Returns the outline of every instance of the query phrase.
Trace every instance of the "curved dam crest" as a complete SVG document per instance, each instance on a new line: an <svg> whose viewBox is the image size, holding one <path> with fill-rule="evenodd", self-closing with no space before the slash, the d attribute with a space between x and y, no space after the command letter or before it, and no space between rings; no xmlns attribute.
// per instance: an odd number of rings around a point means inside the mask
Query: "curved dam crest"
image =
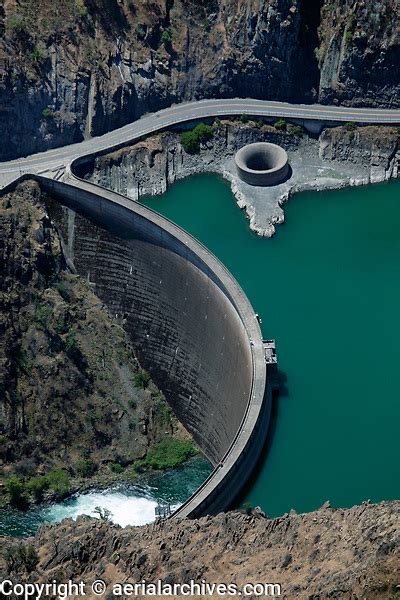
<svg viewBox="0 0 400 600"><path fill-rule="evenodd" d="M140 227L127 227L124 218L107 217L107 210L101 219L91 219L54 203L50 207L50 215L61 232L68 256L79 275L88 280L99 298L105 303L111 314L123 323L141 363L152 375L166 396L178 417L184 424L209 460L215 465L223 457L240 425L246 403L251 389L252 361L248 336L236 310L232 306L231 300L203 268L195 263L194 256L184 256L176 241L158 231L146 231Z"/></svg>
<svg viewBox="0 0 400 600"><path fill-rule="evenodd" d="M267 384L267 368L264 343L256 315L244 293L227 269L203 246L185 231L153 211L122 196L70 175L68 183L32 176L56 202L49 201L48 211L60 231L66 256L71 266L94 286L94 290L110 311L124 326L143 366L148 369L180 420L192 435L202 451L216 468L197 492L172 516L195 517L217 513L231 506L246 482L259 457L268 428L271 404L271 386Z"/></svg>
<svg viewBox="0 0 400 600"><path fill-rule="evenodd" d="M399 123L399 111L299 105L245 99L207 100L170 107L102 136L0 165L0 183L7 192L23 179L35 179L53 196L60 200L58 216L66 248L78 271L92 282L105 303L125 323L143 365L149 369L181 420L192 433L200 447L215 465L214 471L199 489L174 515L196 517L228 508L246 482L259 456L267 431L271 406L271 384L273 372L267 372L268 354L273 350L264 344L254 311L235 279L206 248L177 226L150 210L117 194L82 180L74 175L73 168L82 159L120 148L148 134L182 123L189 123L200 118L246 114L271 119L281 116L296 120L311 130L320 131L323 122ZM104 261L107 255L109 271L104 270L96 259L97 251ZM132 313L136 308L143 319L139 324ZM182 331L178 325L184 317L188 331ZM85 226L84 215L97 223ZM142 286L135 286L133 272ZM152 353L159 358L159 363L154 362ZM221 337L216 344L216 331Z"/></svg>

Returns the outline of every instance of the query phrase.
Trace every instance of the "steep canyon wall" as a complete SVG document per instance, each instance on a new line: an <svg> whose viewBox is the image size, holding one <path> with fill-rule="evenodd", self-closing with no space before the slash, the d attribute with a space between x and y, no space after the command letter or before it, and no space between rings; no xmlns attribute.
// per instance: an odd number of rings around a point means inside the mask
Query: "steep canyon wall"
<svg viewBox="0 0 400 600"><path fill-rule="evenodd" d="M211 97L232 97L236 96L289 101L337 103L359 106L380 106L395 107L400 105L400 79L397 67L400 55L398 22L400 7L396 0L373 1L325 0L310 3L303 0L251 0L244 2L229 0L186 2L179 0L148 0L138 3L127 0L68 0L60 4L42 0L37 2L9 0L0 6L0 125L5 142L0 149L0 161L72 142L118 127L144 114L180 101Z"/></svg>

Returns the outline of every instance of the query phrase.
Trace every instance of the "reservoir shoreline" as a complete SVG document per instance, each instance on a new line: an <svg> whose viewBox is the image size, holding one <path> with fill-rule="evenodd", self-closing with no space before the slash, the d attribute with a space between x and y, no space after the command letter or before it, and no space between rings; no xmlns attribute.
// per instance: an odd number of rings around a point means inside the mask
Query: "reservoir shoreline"
<svg viewBox="0 0 400 600"><path fill-rule="evenodd" d="M201 145L199 153L188 154L181 145L179 131L169 131L150 136L134 144L104 155L83 157L79 162L79 175L101 186L120 193L136 201L143 197L163 194L174 182L195 174L210 173L219 174L230 182L232 192L239 207L245 211L251 229L260 236L272 237L277 225L285 221L284 205L292 195L305 191L319 191L377 183L397 178L399 174L400 152L400 129L393 127L360 127L348 125L323 130L319 136L310 135L300 127L284 122L283 129L260 121L220 120L213 121L213 137ZM257 187L246 184L237 177L234 161L235 152L242 146L261 141L281 145L288 153L292 174L286 182L272 187Z"/></svg>

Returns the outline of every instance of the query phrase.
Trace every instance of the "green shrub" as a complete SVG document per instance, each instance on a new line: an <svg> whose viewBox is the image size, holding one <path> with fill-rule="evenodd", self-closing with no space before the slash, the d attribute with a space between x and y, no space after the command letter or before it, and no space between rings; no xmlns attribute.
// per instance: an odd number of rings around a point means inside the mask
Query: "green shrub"
<svg viewBox="0 0 400 600"><path fill-rule="evenodd" d="M143 462L145 465L158 470L170 468L173 468L181 464L189 458L195 455L197 452L192 443L193 442L178 440L171 438L165 438L149 450L146 457Z"/></svg>
<svg viewBox="0 0 400 600"><path fill-rule="evenodd" d="M29 355L28 355L27 351L22 348L19 348L16 353L15 356L15 360L17 367L23 371L28 374L30 373L33 367L33 361Z"/></svg>
<svg viewBox="0 0 400 600"><path fill-rule="evenodd" d="M24 19L19 15L12 15L7 21L7 28L9 31L17 36L19 36L25 33L25 26Z"/></svg>
<svg viewBox="0 0 400 600"><path fill-rule="evenodd" d="M183 133L182 133L180 137L180 141L185 151L189 154L195 154L200 151L200 146L199 141L193 131L188 131Z"/></svg>
<svg viewBox="0 0 400 600"><path fill-rule="evenodd" d="M172 36L171 31L167 29L168 30L164 30L161 36L161 43L165 46L170 46L172 42Z"/></svg>
<svg viewBox="0 0 400 600"><path fill-rule="evenodd" d="M291 125L289 131L290 133L296 136L301 137L304 135L304 128L300 125Z"/></svg>
<svg viewBox="0 0 400 600"><path fill-rule="evenodd" d="M209 32L211 27L211 25L209 19L205 19L202 24L202 28L205 33Z"/></svg>
<svg viewBox="0 0 400 600"><path fill-rule="evenodd" d="M77 464L76 469L78 474L82 477L89 477L94 474L97 468L96 464L93 460L89 459L81 459Z"/></svg>
<svg viewBox="0 0 400 600"><path fill-rule="evenodd" d="M64 281L60 281L55 285L56 289L60 295L66 302L70 302L70 294L68 289Z"/></svg>
<svg viewBox="0 0 400 600"><path fill-rule="evenodd" d="M71 331L67 334L65 344L65 350L68 355L71 355L75 353L78 349L78 344L76 338L76 333L72 331Z"/></svg>
<svg viewBox="0 0 400 600"><path fill-rule="evenodd" d="M87 416L88 420L91 424L93 427L101 418L101 413L98 409L94 408L89 408L87 411ZM90 458L90 453L89 456L83 457L86 458Z"/></svg>
<svg viewBox="0 0 400 600"><path fill-rule="evenodd" d="M75 7L77 12L80 17L85 17L87 13L87 8L85 2L85 0L75 0Z"/></svg>
<svg viewBox="0 0 400 600"><path fill-rule="evenodd" d="M49 488L60 497L65 497L68 493L70 488L69 475L65 470L61 469L54 469L48 473L46 477L48 482Z"/></svg>
<svg viewBox="0 0 400 600"><path fill-rule="evenodd" d="M22 479L21 479L15 474L9 477L5 482L5 487L7 492L9 496L9 501L12 506L17 508L21 508L25 506L27 502L25 485Z"/></svg>
<svg viewBox="0 0 400 600"><path fill-rule="evenodd" d="M157 414L157 418L165 422L169 422L171 420L173 413L171 408L167 402L162 396L156 397L153 396L154 406L154 412L156 416Z"/></svg>
<svg viewBox="0 0 400 600"><path fill-rule="evenodd" d="M150 377L149 373L145 370L143 369L139 369L139 370L136 374L135 372L133 379L135 387L145 389L147 388L150 381Z"/></svg>
<svg viewBox="0 0 400 600"><path fill-rule="evenodd" d="M133 399L132 398L128 400L128 404L130 408L134 410L137 406L137 402Z"/></svg>
<svg viewBox="0 0 400 600"><path fill-rule="evenodd" d="M240 115L239 120L243 123L247 123L249 120L249 116L245 114L241 114L243 115Z"/></svg>
<svg viewBox="0 0 400 600"><path fill-rule="evenodd" d="M110 465L110 469L113 473L117 474L121 474L124 470L124 468L120 463L116 462L117 463L111 463Z"/></svg>
<svg viewBox="0 0 400 600"><path fill-rule="evenodd" d="M35 319L36 323L42 327L43 329L47 329L49 320L52 314L52 309L50 305L43 303L41 303L36 306L35 315Z"/></svg>
<svg viewBox="0 0 400 600"><path fill-rule="evenodd" d="M348 21L348 28L353 31L354 31L357 25L358 20L356 15L354 12L349 16Z"/></svg>
<svg viewBox="0 0 400 600"><path fill-rule="evenodd" d="M31 573L36 567L39 561L38 555L33 545L31 544L26 545L22 543L19 547L19 556L21 561L25 567L28 573Z"/></svg>
<svg viewBox="0 0 400 600"><path fill-rule="evenodd" d="M13 572L19 572L23 569L25 569L27 573L31 573L36 567L39 561L38 555L32 543L27 545L23 544L19 544L18 546L8 546L3 551L3 556L7 564L7 569L9 573Z"/></svg>
<svg viewBox="0 0 400 600"><path fill-rule="evenodd" d="M352 43L353 39L353 32L349 30L347 30L345 34L345 41L347 45Z"/></svg>
<svg viewBox="0 0 400 600"><path fill-rule="evenodd" d="M37 46L30 52L29 57L31 61L31 62L39 66L43 64L47 58L47 54L45 50L39 46Z"/></svg>
<svg viewBox="0 0 400 600"><path fill-rule="evenodd" d="M49 107L45 107L42 111L42 117L47 120L50 119L54 118L54 111Z"/></svg>
<svg viewBox="0 0 400 600"><path fill-rule="evenodd" d="M213 136L213 130L211 126L203 123L200 123L195 127L193 131L196 136L199 140L200 142L204 142L210 140Z"/></svg>
<svg viewBox="0 0 400 600"><path fill-rule="evenodd" d="M56 323L55 321L54 329L56 333L60 335L64 334L68 331L69 327L68 320L67 322L66 315L60 314L57 318Z"/></svg>
<svg viewBox="0 0 400 600"><path fill-rule="evenodd" d="M193 130L182 133L180 140L183 147L186 152L190 154L196 154L200 149L200 143L210 140L213 136L213 131L212 127L203 123L199 123Z"/></svg>
<svg viewBox="0 0 400 600"><path fill-rule="evenodd" d="M350 132L354 132L357 128L357 124L354 122L347 122L344 126L346 130L346 131Z"/></svg>
<svg viewBox="0 0 400 600"><path fill-rule="evenodd" d="M247 515L251 515L254 509L251 504L250 502L246 501L241 505L240 511L243 512Z"/></svg>
<svg viewBox="0 0 400 600"><path fill-rule="evenodd" d="M275 130L276 129L282 131L286 131L287 127L287 123L285 119L281 118L274 123Z"/></svg>
<svg viewBox="0 0 400 600"><path fill-rule="evenodd" d="M137 35L139 39L143 40L145 38L146 34L146 32L143 26L139 24L136 28L136 35Z"/></svg>
<svg viewBox="0 0 400 600"><path fill-rule="evenodd" d="M49 479L45 476L36 476L31 478L28 482L26 487L28 491L35 500L37 502L39 502L43 499L44 493L49 487Z"/></svg>
<svg viewBox="0 0 400 600"><path fill-rule="evenodd" d="M354 33L357 25L357 17L355 13L352 13L349 17L347 23L347 27L345 35L345 40L346 44L351 44L353 40Z"/></svg>

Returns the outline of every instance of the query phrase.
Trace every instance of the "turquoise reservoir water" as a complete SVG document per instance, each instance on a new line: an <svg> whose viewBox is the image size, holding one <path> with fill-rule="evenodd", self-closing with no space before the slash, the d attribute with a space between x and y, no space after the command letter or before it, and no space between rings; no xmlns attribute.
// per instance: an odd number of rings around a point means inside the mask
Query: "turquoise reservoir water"
<svg viewBox="0 0 400 600"><path fill-rule="evenodd" d="M248 222L236 205L227 183L214 176L200 176L175 184L163 197L147 199L146 204L178 223L209 247L225 264L238 280L262 318L264 335L276 338L280 370L286 378L285 391L276 402L266 455L245 499L254 506L259 505L272 517L294 508L298 511L312 511L329 498L333 506L346 507L370 499L374 501L400 498L399 423L400 419L400 182L331 192L296 195L285 207L286 223L271 240L258 237L249 230ZM114 522L121 524L140 524L153 520L156 502L178 505L190 496L208 475L210 467L205 460L195 459L180 469L151 477L138 486L120 486L100 492L86 493L62 503L25 512L0 512L0 535L30 535L44 522L55 522L69 516L94 513L95 506L110 508Z"/></svg>
<svg viewBox="0 0 400 600"><path fill-rule="evenodd" d="M347 507L368 499L376 500L400 498L399 424L400 415L400 182L329 192L296 195L285 207L286 222L272 239L259 238L249 230L248 223L236 205L228 184L215 176L199 176L175 184L164 196L146 200L146 204L187 229L221 259L239 281L262 320L264 336L276 338L280 370L286 378L286 391L276 402L268 452L246 499L253 505L259 505L272 517L294 508L298 511L311 511L329 499L334 506Z"/></svg>

